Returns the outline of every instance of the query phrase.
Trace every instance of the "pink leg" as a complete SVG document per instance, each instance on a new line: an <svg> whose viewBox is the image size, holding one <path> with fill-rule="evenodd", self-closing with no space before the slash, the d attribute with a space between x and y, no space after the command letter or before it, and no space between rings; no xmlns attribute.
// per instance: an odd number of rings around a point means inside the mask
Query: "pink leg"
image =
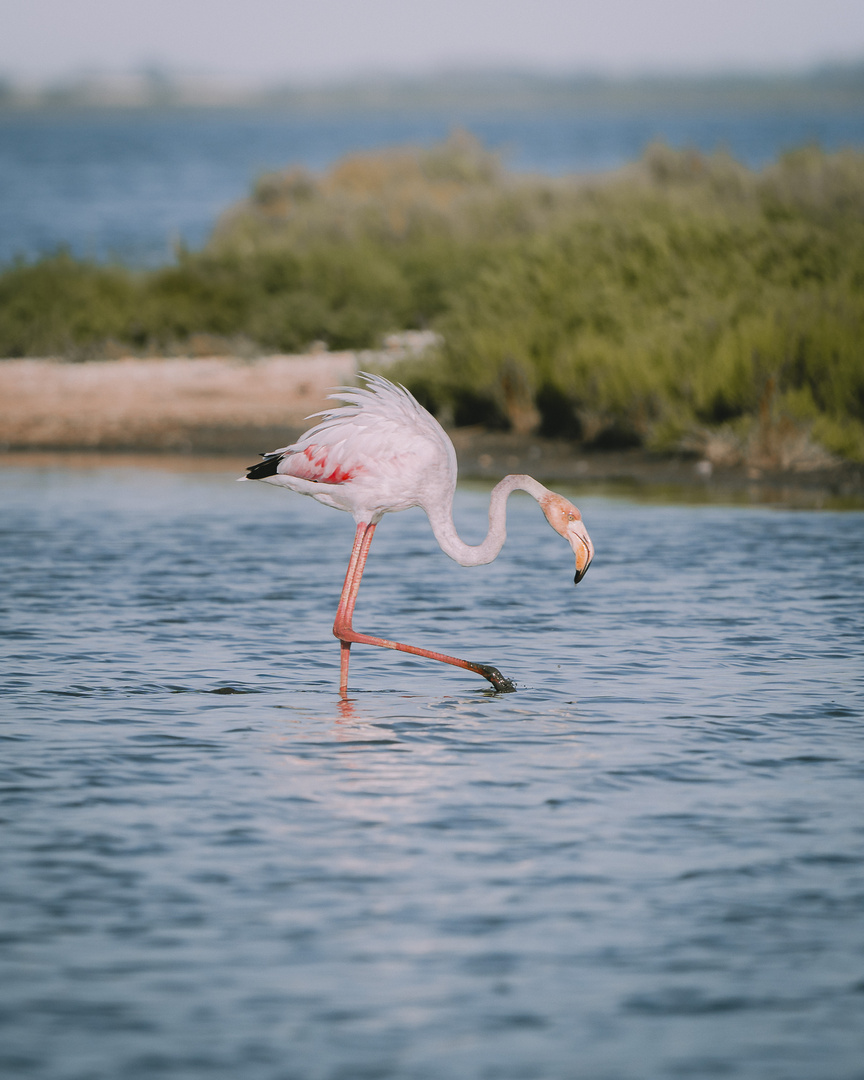
<svg viewBox="0 0 864 1080"><path fill-rule="evenodd" d="M484 677L499 691L511 691L516 687L494 667L490 665L471 662L415 646L396 642L359 633L354 630L352 624L354 610L361 580L375 528L374 524L360 524L357 528L351 556L332 632L340 641L340 694L344 695L346 691L351 643L355 642L403 651L470 670Z"/></svg>
<svg viewBox="0 0 864 1080"><path fill-rule="evenodd" d="M346 620L350 629L360 579L366 556L363 552L364 544L367 555L375 525L359 524L357 528L353 547L334 623L334 634L340 638L340 693L344 695L347 690L347 682L350 656L351 640L342 638L337 631L337 627L344 625ZM360 566L358 575L358 562Z"/></svg>

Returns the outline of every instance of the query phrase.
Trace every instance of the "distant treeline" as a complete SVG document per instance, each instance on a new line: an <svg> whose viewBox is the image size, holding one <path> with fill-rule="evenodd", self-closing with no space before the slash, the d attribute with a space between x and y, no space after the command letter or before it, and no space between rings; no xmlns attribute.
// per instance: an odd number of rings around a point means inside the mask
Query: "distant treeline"
<svg viewBox="0 0 864 1080"><path fill-rule="evenodd" d="M297 168L261 177L248 199L223 217L203 251L179 251L174 264L146 272L83 261L66 254L11 266L0 275L0 355L86 357L194 352L202 339L209 352L301 351L317 339L334 348L370 348L391 330L426 327L439 331L444 343L435 355L405 364L396 373L445 421L542 432L598 447L642 446L659 451L689 449L715 459L799 465L818 461L818 447L847 458L864 461L864 153L799 149L757 174L723 154L706 155L655 145L633 166L605 178L517 177L467 134L457 134L442 146L349 156L322 176Z"/></svg>
<svg viewBox="0 0 864 1080"><path fill-rule="evenodd" d="M684 108L797 107L864 107L864 61L823 65L809 70L780 73L737 73L705 75L652 75L616 77L588 73L556 74L533 72L456 70L417 76L385 76L312 84L246 86L210 79L178 76L157 66L121 75L86 75L28 88L0 76L0 108L161 108L204 106L261 107L305 111L357 109L508 109Z"/></svg>

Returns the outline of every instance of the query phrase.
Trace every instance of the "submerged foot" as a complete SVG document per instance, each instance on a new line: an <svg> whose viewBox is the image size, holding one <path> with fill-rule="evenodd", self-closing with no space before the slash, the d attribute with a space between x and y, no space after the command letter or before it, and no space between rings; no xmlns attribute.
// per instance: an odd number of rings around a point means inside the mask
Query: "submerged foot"
<svg viewBox="0 0 864 1080"><path fill-rule="evenodd" d="M473 669L487 679L492 685L496 691L503 692L515 692L517 686L513 682L504 676L496 667L486 664L473 664Z"/></svg>

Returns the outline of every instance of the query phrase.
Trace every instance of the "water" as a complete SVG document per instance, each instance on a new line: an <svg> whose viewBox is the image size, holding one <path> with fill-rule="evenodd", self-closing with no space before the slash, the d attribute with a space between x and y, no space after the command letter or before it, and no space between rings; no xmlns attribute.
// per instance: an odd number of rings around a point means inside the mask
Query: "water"
<svg viewBox="0 0 864 1080"><path fill-rule="evenodd" d="M2 471L3 684L0 1066L17 1080L351 1080L376 1077L398 1080L658 1080L715 1076L775 1080L851 1080L864 1076L864 559L864 514L660 505L579 497L598 557L579 589L572 588L572 554L527 497L511 498L508 545L491 567L460 569L439 552L420 511L386 517L377 532L354 623L361 628L497 664L520 688L498 696L468 673L396 653L354 646L350 699L338 700L338 648L329 631L354 530L349 517L261 485L232 483L236 470L191 461L184 468L6 466ZM457 522L468 540L483 533L487 493L469 488L458 493Z"/></svg>
<svg viewBox="0 0 864 1080"><path fill-rule="evenodd" d="M674 146L694 146L709 152L722 146L751 167L761 167L791 147L815 142L830 150L845 146L864 147L864 115L859 110L762 108L735 110L703 109L575 110L335 112L310 117L283 111L203 110L132 113L117 111L17 114L0 112L0 264L20 255L31 257L66 246L76 254L152 265L170 260L178 241L195 248L204 242L220 212L247 194L253 179L263 171L298 162L319 170L347 152L409 143L427 144L445 137L456 125L469 129L502 153L512 168L557 173L611 169L636 159L653 139L662 138Z"/></svg>

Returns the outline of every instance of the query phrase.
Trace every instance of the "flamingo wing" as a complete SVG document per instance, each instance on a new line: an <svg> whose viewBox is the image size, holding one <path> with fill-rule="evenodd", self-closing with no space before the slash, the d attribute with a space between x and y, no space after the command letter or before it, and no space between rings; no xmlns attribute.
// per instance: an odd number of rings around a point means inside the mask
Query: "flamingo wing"
<svg viewBox="0 0 864 1080"><path fill-rule="evenodd" d="M397 387L378 376L363 374L367 387L343 388L330 396L344 404L322 412L320 421L293 444L262 456L262 461L248 468L246 479L261 480L305 494L326 505L352 513L356 522L375 522L385 513L424 504L430 492L441 489L441 498L451 498L456 476L456 462L452 444L438 423L404 388Z"/></svg>
<svg viewBox="0 0 864 1080"><path fill-rule="evenodd" d="M262 461L248 468L246 479L264 479L278 475L325 484L343 484L355 478L363 469L362 462L348 459L338 453L338 447L311 443L301 448L289 447L263 455Z"/></svg>

